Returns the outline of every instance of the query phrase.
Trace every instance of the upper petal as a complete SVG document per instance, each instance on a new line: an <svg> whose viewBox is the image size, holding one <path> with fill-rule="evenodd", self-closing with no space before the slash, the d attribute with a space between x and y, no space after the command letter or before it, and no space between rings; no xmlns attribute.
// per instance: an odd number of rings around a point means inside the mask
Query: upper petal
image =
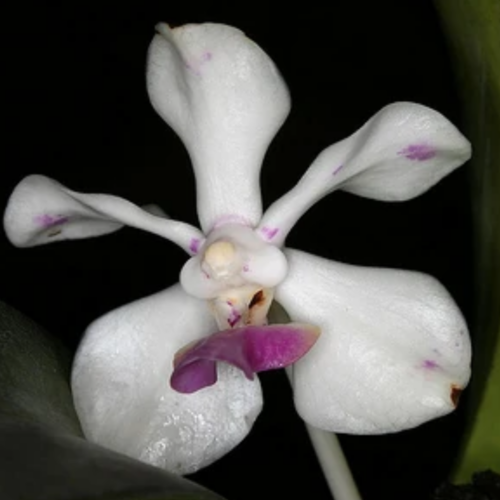
<svg viewBox="0 0 500 500"><path fill-rule="evenodd" d="M259 173L266 149L288 114L290 106L288 91L274 64L266 54L240 31L229 26L208 23L199 25L192 24L173 29L164 24L158 26L158 34L154 37L149 50L147 78L149 95L154 108L181 138L190 155L195 173L197 185L198 212L202 229L207 232L216 224L228 219L255 225L261 217L261 202L259 184Z"/></svg>
<svg viewBox="0 0 500 500"><path fill-rule="evenodd" d="M290 230L300 217L314 204L327 194L337 189L341 189L365 197L386 201L401 201L410 199L423 193L471 157L470 143L443 115L422 105L402 102L388 105L371 118L362 128L346 139L327 148L319 155L295 187L271 206L266 212L259 226L262 237L274 244L282 244Z"/></svg>
<svg viewBox="0 0 500 500"><path fill-rule="evenodd" d="M83 194L72 191L56 181L41 175L30 175L22 180L16 187L9 200L4 217L4 228L9 239L15 246L28 247L68 239L78 239L108 234L121 228L124 224L157 234L174 242L191 254L197 253L193 248L193 241L201 242L203 235L199 230L185 223L168 219L161 215L156 207L143 209L126 200L115 196L102 194Z"/></svg>
<svg viewBox="0 0 500 500"><path fill-rule="evenodd" d="M215 330L216 326L205 303L187 295L178 284L171 288L118 309L100 318L89 327L77 353L72 373L72 386L76 408L85 434L89 440L149 463L182 474L191 473L211 463L232 449L247 435L261 409L262 401L260 385L257 379L249 382L240 370L225 364L218 367L218 383L193 394L182 394L173 390L169 382L172 373L175 353L188 342L195 341Z"/></svg>
<svg viewBox="0 0 500 500"><path fill-rule="evenodd" d="M445 289L433 277L413 272L352 266L338 263L293 250L285 250L290 266L289 277L276 289L276 299L283 305L294 321L313 323L321 328L321 336L308 354L294 365L293 380L296 407L300 415L313 426L334 432L365 433L387 433L413 427L433 418L446 414L455 408L458 396L469 380L471 349L466 325L459 310Z"/></svg>

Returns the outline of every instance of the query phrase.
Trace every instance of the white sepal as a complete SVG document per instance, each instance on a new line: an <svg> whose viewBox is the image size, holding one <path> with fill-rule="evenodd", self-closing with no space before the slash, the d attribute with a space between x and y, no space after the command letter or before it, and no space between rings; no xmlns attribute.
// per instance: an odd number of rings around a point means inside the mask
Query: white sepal
<svg viewBox="0 0 500 500"><path fill-rule="evenodd" d="M259 175L263 158L270 142L284 121L290 109L290 101L287 88L273 62L258 46L237 29L225 25L208 23L199 25L189 24L173 29L164 24L157 26L158 33L154 38L149 49L147 76L149 94L153 107L181 138L191 157L197 184L198 213L202 230L207 233L222 220L238 217L250 225L258 224L262 212L259 182Z"/></svg>
<svg viewBox="0 0 500 500"><path fill-rule="evenodd" d="M201 232L189 224L164 218L160 213L158 207L149 205L143 209L124 199L115 196L102 194L83 194L72 191L56 181L42 175L30 175L22 180L15 188L9 200L4 217L4 228L9 239L15 246L28 247L50 243L61 240L87 238L111 233L126 225L154 233L172 241L192 255L196 253L194 250L204 238Z"/></svg>

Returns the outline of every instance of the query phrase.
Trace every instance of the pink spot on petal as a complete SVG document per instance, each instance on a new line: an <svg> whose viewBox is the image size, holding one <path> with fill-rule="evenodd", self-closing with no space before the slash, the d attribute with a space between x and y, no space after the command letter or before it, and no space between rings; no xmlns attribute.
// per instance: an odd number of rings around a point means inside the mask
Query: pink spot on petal
<svg viewBox="0 0 500 500"><path fill-rule="evenodd" d="M50 228L62 225L69 221L69 217L61 215L54 215L45 214L41 215L35 217L35 222L39 225L45 228Z"/></svg>
<svg viewBox="0 0 500 500"><path fill-rule="evenodd" d="M279 230L279 228L272 228L265 226L261 229L261 233L265 236L267 240L271 240L275 237Z"/></svg>
<svg viewBox="0 0 500 500"><path fill-rule="evenodd" d="M428 370L434 370L439 368L439 367L438 363L433 360L424 360L422 367Z"/></svg>
<svg viewBox="0 0 500 500"><path fill-rule="evenodd" d="M246 263L243 267L243 272L249 272L250 270L248 263L247 265Z"/></svg>
<svg viewBox="0 0 500 500"><path fill-rule="evenodd" d="M255 373L263 371L285 367L294 363L308 352L319 337L319 329L310 325L292 324L283 325L257 326L249 326L221 331L209 336L183 348L177 353L174 359L174 369L170 381L171 387L178 392L187 393L192 393L214 383L213 377L215 362L226 362L242 370L247 378L252 380Z"/></svg>
<svg viewBox="0 0 500 500"><path fill-rule="evenodd" d="M201 76L201 69L203 65L212 59L212 53L208 51L202 54L198 59L192 59L188 61L184 61L185 66L197 76Z"/></svg>
<svg viewBox="0 0 500 500"><path fill-rule="evenodd" d="M241 216L237 215L224 215L217 218L213 226L212 230L220 227L226 224L238 224L246 226L251 226L250 221Z"/></svg>
<svg viewBox="0 0 500 500"><path fill-rule="evenodd" d="M197 254L199 250L200 243L200 239L196 238L192 238L190 242L189 249L192 253Z"/></svg>
<svg viewBox="0 0 500 500"><path fill-rule="evenodd" d="M426 144L413 144L415 145L410 145L405 148L396 154L404 156L411 160L421 161L425 161L431 159L437 155L436 150L430 146Z"/></svg>
<svg viewBox="0 0 500 500"><path fill-rule="evenodd" d="M344 166L342 163L341 165L335 168L333 172L333 174L334 176L338 174L344 167Z"/></svg>

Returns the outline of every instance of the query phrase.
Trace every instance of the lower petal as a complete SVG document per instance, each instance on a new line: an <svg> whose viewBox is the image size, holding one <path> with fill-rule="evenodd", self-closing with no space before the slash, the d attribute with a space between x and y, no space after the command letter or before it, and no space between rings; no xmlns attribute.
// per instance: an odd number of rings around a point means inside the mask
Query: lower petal
<svg viewBox="0 0 500 500"><path fill-rule="evenodd" d="M217 328L205 303L189 296L177 285L166 290L113 311L94 322L87 331L78 351L73 370L72 383L75 404L86 437L92 441L132 457L180 474L191 473L210 464L228 452L247 435L262 407L262 395L258 380L250 381L236 368L225 365L218 366L218 383L192 394L181 394L170 387L169 380L172 372L174 355L186 342L195 341Z"/></svg>
<svg viewBox="0 0 500 500"><path fill-rule="evenodd" d="M294 321L318 324L322 333L318 341L307 355L293 366L293 382L296 407L302 418L315 427L332 431L364 434L393 432L416 426L428 420L447 414L455 408L460 391L466 386L470 376L470 342L462 315L445 289L433 278L419 273L395 270L356 267L338 263L293 250L286 250L290 275L277 289L275 297L285 308Z"/></svg>

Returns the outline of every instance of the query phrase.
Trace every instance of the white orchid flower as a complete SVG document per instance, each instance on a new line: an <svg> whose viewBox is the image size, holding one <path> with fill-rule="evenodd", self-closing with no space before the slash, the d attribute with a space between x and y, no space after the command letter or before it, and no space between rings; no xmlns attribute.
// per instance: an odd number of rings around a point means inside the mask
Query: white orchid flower
<svg viewBox="0 0 500 500"><path fill-rule="evenodd" d="M300 217L323 196L338 189L378 200L401 201L420 195L471 157L469 143L445 117L430 109L414 103L396 103L383 108L356 133L322 151L297 185L262 214L258 174L267 147L289 113L290 101L286 86L271 59L239 30L226 25L206 24L174 28L161 25L149 48L147 83L153 107L181 138L190 155L196 177L198 213L202 231L110 195L77 193L46 177L35 175L25 178L14 190L5 213L5 230L12 243L22 247L107 234L127 225L153 232L180 245L190 256L182 270L179 284L111 312L89 325L76 355L71 381L75 404L85 435L91 441L180 474L190 473L210 464L236 446L249 432L262 407L262 393L256 372L293 364L293 390L297 411L307 423L328 431L365 434L393 432L413 427L454 410L459 393L469 381L471 349L466 324L452 298L436 280L421 273L350 266L284 247L286 236ZM284 307L294 324L267 325L267 312L273 299Z"/></svg>

